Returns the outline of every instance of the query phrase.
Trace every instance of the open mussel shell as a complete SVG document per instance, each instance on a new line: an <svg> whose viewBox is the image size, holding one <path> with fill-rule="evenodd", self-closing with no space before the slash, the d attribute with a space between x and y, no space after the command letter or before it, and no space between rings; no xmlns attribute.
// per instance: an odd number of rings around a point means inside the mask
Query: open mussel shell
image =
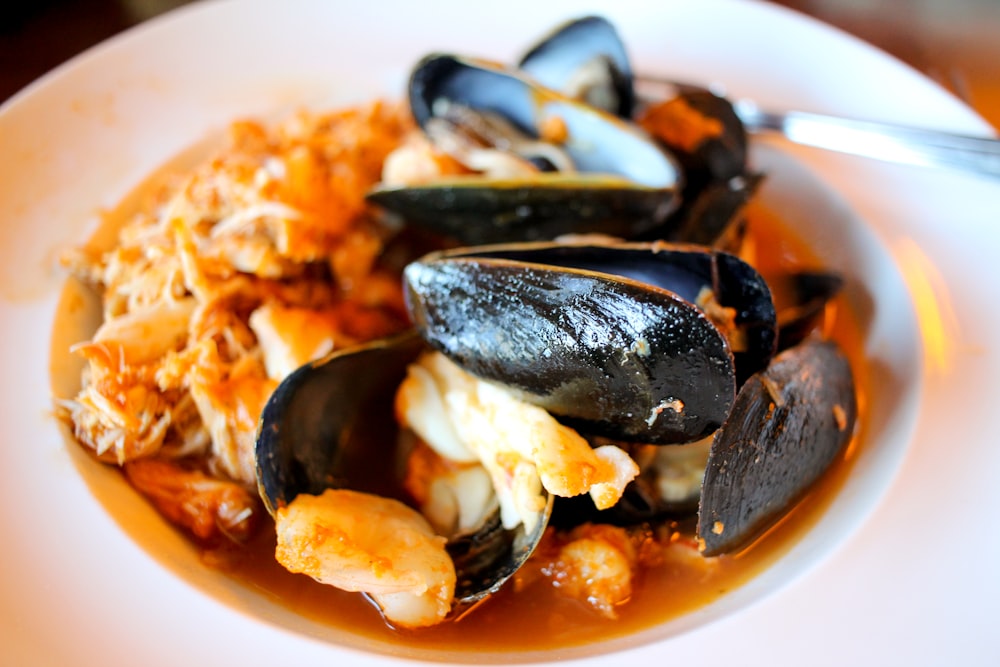
<svg viewBox="0 0 1000 667"><path fill-rule="evenodd" d="M420 338L411 332L406 334L338 352L299 368L281 382L262 411L256 445L256 466L259 492L270 513L286 505L300 493L317 494L328 488L345 488L398 498L398 474L385 463L396 459L397 430L392 416L395 391L403 379L407 367L425 347Z"/></svg>
<svg viewBox="0 0 1000 667"><path fill-rule="evenodd" d="M549 143L572 163L572 171L563 170L558 174L529 174L518 178L481 175L423 185L380 187L369 193L368 200L398 214L407 222L424 225L456 237L462 244L550 238L560 234L612 229L630 237L661 225L678 204L683 178L678 163L642 130L632 124L537 84L522 72L483 61L437 53L422 60L411 75L408 95L413 116L422 127L461 108L473 114L501 118L530 139Z"/></svg>
<svg viewBox="0 0 1000 667"><path fill-rule="evenodd" d="M748 152L748 136L743 124L729 100L706 89L685 85L677 85L674 96L647 104L637 114L637 123L668 148L684 167L689 183L698 188L710 181L724 181L747 172Z"/></svg>
<svg viewBox="0 0 1000 667"><path fill-rule="evenodd" d="M518 67L529 74L543 85L625 118L631 117L635 101L632 69L624 43L614 26L605 18L598 16L588 16L565 23L541 39L520 58Z"/></svg>
<svg viewBox="0 0 1000 667"><path fill-rule="evenodd" d="M513 530L503 528L499 511L494 512L476 532L451 538L446 547L455 565L457 577L455 596L456 606L452 613L464 613L464 608L479 602L500 589L529 558L542 538L547 527L553 510L555 496L547 493L547 501L540 518L529 533L522 524Z"/></svg>
<svg viewBox="0 0 1000 667"><path fill-rule="evenodd" d="M728 419L714 439L702 486L698 531L704 542L703 555L710 556L735 551L744 547L770 527L791 508L830 465L853 435L857 409L853 378L848 361L834 342L809 339L777 355L767 369L749 379L741 389Z"/></svg>
<svg viewBox="0 0 1000 667"><path fill-rule="evenodd" d="M813 331L821 320L829 302L840 293L844 285L844 279L840 274L824 271L799 271L772 277L767 280L775 294L778 328L778 344L780 349L786 349L798 344Z"/></svg>
<svg viewBox="0 0 1000 667"><path fill-rule="evenodd" d="M412 330L404 334L338 352L297 369L280 384L262 412L256 445L258 490L270 514L289 503L299 494L319 494L327 488L347 488L402 500L398 429L392 416L394 396L408 366L427 346ZM494 593L527 560L544 533L552 506L551 498L530 534L521 526L509 531L501 526L498 510L473 532L449 538L447 548L455 564L457 580L454 614Z"/></svg>
<svg viewBox="0 0 1000 667"><path fill-rule="evenodd" d="M706 285L723 304L733 299L755 352L742 352L750 367L766 365L766 359L752 359L758 352L769 357L773 349L774 317L766 285L753 269L735 257L702 249L654 244L601 245L540 243L471 248L432 254L408 266L404 275L411 317L424 338L472 374L502 384L586 433L627 441L666 444L691 442L714 432L726 418L735 395L737 372L729 343L723 333L694 302Z"/></svg>
<svg viewBox="0 0 1000 667"><path fill-rule="evenodd" d="M647 134L628 122L539 85L518 71L479 60L443 54L426 57L412 73L409 88L409 99L414 118L422 127L431 118L454 104L477 111L499 115L530 136L544 137L546 123L559 124L566 131L557 144L570 156L578 171L618 175L643 186L671 190L681 186L681 171L671 156L656 145Z"/></svg>

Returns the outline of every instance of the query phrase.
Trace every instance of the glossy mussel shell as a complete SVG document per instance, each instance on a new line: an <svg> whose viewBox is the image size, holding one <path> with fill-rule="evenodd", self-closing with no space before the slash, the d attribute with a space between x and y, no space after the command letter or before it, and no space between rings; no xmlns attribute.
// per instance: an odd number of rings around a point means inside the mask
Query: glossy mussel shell
<svg viewBox="0 0 1000 667"><path fill-rule="evenodd" d="M565 126L565 137L559 141L581 172L616 174L646 187L668 189L677 187L681 177L678 165L638 128L612 115L539 85L517 70L476 59L445 54L426 57L413 72L409 86L409 99L414 119L422 126L436 114L442 100L478 111L494 113L505 118L528 135L538 137L545 135L542 129L547 123L556 122Z"/></svg>
<svg viewBox="0 0 1000 667"><path fill-rule="evenodd" d="M678 194L683 181L680 167L673 158L633 124L541 86L517 70L469 58L438 54L427 57L414 69L409 86L409 99L414 118L422 127L445 106L458 105L478 112L498 115L532 138L547 136L542 127L555 123L565 130L553 142L572 160L576 171L511 179L472 176L421 185L376 188L368 194L368 200L400 215L404 220L453 236L465 244L542 239L562 234L609 230L630 237L657 227L679 203Z"/></svg>
<svg viewBox="0 0 1000 667"><path fill-rule="evenodd" d="M852 373L847 359L834 342L811 338L777 355L767 369L749 379L741 389L729 419L714 438L702 486L698 531L704 543L703 553L708 556L740 550L785 515L829 466L853 435L857 411L857 404Z"/></svg>
<svg viewBox="0 0 1000 667"><path fill-rule="evenodd" d="M432 254L409 265L404 274L410 314L422 337L474 375L500 383L582 431L620 440L665 444L695 441L715 431L727 417L737 388L737 364L727 338L694 301L703 289L711 289L720 301L735 300L750 347L741 355L750 373L766 364L774 348L774 312L766 284L753 269L732 255L695 247L658 244L598 245L539 243L471 248Z"/></svg>
<svg viewBox="0 0 1000 667"><path fill-rule="evenodd" d="M272 514L302 493L317 494L328 488L345 488L392 497L399 497L398 476L391 466L374 464L396 460L397 430L392 416L395 391L404 377L406 368L425 347L419 337L410 333L333 354L299 368L281 382L262 411L256 445L257 486L268 510Z"/></svg>
<svg viewBox="0 0 1000 667"><path fill-rule="evenodd" d="M588 103L626 118L631 116L635 101L632 68L624 43L613 24L602 16L586 16L563 24L545 36L527 51L519 60L518 67L546 86L574 97L580 96ZM607 91L584 86L584 80L596 76L592 68L599 68Z"/></svg>
<svg viewBox="0 0 1000 667"><path fill-rule="evenodd" d="M520 241L548 240L567 233L583 234L596 233L629 238L658 226L655 221L664 219L675 203L672 198L665 199L662 190L641 187L620 177L597 174L567 174L553 172L539 174L528 180L501 180L476 177L456 177L439 180L429 184L376 189L368 194L368 200L401 214L407 222L459 240L464 246Z"/></svg>
<svg viewBox="0 0 1000 667"><path fill-rule="evenodd" d="M318 494L328 488L347 488L406 501L401 489L400 440L393 413L394 395L410 364L427 346L412 330L407 333L337 352L297 369L279 385L262 412L256 445L258 490L270 514L289 503L299 494ZM447 545L458 575L453 614L461 614L465 608L497 591L528 558L543 535L552 507L551 497L530 534L521 526L509 531L500 524L498 511L473 533L451 536Z"/></svg>

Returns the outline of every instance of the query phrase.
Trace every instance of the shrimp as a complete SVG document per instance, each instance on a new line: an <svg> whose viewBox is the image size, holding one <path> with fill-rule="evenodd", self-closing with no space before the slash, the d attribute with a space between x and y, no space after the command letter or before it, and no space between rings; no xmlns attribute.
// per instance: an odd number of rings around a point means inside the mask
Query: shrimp
<svg viewBox="0 0 1000 667"><path fill-rule="evenodd" d="M320 582L348 591L366 593L375 601L388 621L402 627L424 627L444 621L451 607L457 579L453 562L445 549L445 538L435 534L426 519L416 511L396 500L350 490L328 489L318 496L301 494L285 507L278 509L275 516L277 538L276 559L289 571L308 575Z"/></svg>

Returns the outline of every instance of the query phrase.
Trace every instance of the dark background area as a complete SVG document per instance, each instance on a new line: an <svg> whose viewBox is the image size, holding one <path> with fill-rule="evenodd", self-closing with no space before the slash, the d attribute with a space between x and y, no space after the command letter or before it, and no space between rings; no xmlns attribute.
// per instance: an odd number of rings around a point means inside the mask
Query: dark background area
<svg viewBox="0 0 1000 667"><path fill-rule="evenodd" d="M845 30L891 53L937 80L964 99L996 127L1000 127L1000 0L775 0L779 4L801 11ZM0 3L0 103L35 79L89 47L140 22L187 3L192 0L5 0Z"/></svg>
<svg viewBox="0 0 1000 667"><path fill-rule="evenodd" d="M142 21L175 7L186 4L186 0L1 0L0 5L0 102L5 100L38 77L91 46Z"/></svg>

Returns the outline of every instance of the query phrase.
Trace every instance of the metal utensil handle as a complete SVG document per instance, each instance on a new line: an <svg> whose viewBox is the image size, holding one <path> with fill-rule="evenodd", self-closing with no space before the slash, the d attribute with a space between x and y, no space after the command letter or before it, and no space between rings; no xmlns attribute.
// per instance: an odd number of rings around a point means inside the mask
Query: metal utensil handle
<svg viewBox="0 0 1000 667"><path fill-rule="evenodd" d="M876 122L855 120L820 114L796 111L778 112L760 110L753 102L737 101L734 107L749 132L776 131L795 143L906 164L955 168L1000 179L1000 140L994 138L964 135Z"/></svg>

